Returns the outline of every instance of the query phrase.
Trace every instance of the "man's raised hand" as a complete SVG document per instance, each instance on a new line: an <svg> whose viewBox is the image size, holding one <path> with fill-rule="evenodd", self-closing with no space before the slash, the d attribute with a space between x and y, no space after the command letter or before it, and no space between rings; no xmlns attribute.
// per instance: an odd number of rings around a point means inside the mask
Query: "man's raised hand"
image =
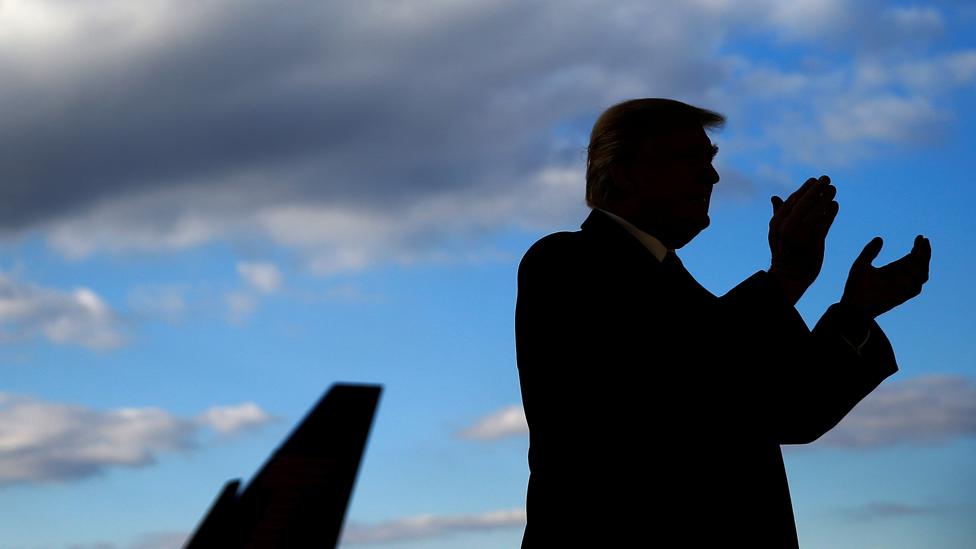
<svg viewBox="0 0 976 549"><path fill-rule="evenodd" d="M825 175L818 179L810 178L784 202L776 195L771 198L774 212L769 224L769 241L771 256L770 274L780 282L793 304L818 276L823 264L826 235L839 210L839 204L833 200L837 189L830 183L830 179Z"/></svg>
<svg viewBox="0 0 976 549"><path fill-rule="evenodd" d="M850 270L841 301L853 307L872 319L920 294L924 283L928 280L931 255L931 246L928 239L918 235L910 252L901 258L879 268L870 265L882 248L883 242L881 237L876 237L869 242L855 260Z"/></svg>

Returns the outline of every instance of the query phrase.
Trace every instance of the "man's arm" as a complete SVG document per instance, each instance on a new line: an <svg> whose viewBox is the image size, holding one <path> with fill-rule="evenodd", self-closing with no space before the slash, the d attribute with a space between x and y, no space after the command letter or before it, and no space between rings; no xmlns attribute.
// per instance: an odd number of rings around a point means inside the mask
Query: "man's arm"
<svg viewBox="0 0 976 549"><path fill-rule="evenodd" d="M892 346L878 324L842 303L836 303L830 306L811 331L783 291L765 271L759 271L720 298L724 321L746 361L744 371L746 389L755 406L755 419L779 444L803 444L813 442L834 427L859 402L886 378L898 370Z"/></svg>

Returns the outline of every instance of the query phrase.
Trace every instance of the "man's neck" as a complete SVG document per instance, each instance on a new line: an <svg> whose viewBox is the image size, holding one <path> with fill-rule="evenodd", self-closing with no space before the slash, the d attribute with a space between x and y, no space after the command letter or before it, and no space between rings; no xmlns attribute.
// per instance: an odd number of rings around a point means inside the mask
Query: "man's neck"
<svg viewBox="0 0 976 549"><path fill-rule="evenodd" d="M659 261L663 261L668 249L659 239L642 230L632 223L620 215L606 209L596 208L606 214L622 226L642 243Z"/></svg>

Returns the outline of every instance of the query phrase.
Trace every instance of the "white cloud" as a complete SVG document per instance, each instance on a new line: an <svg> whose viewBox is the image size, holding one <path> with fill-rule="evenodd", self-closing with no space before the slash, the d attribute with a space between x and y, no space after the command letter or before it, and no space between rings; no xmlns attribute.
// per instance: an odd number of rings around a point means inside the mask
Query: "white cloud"
<svg viewBox="0 0 976 549"><path fill-rule="evenodd" d="M263 293L271 293L276 291L280 288L282 281L282 276L277 266L269 262L237 262L237 268L238 274L253 288Z"/></svg>
<svg viewBox="0 0 976 549"><path fill-rule="evenodd" d="M426 514L369 525L352 522L344 528L341 544L365 544L434 538L462 532L477 531L524 527L526 520L526 514L523 508L499 510L476 514L450 516Z"/></svg>
<svg viewBox="0 0 976 549"><path fill-rule="evenodd" d="M970 379L961 376L947 375L927 375L904 381L885 383L864 399L833 429L808 447L829 446L847 448L868 448L901 444L918 445L943 444L958 438L976 436L976 388Z"/></svg>
<svg viewBox="0 0 976 549"><path fill-rule="evenodd" d="M507 437L528 434L528 427L522 405L510 405L478 420L472 425L459 431L458 436L469 439L482 440L494 440Z"/></svg>
<svg viewBox="0 0 976 549"><path fill-rule="evenodd" d="M209 427L222 434L235 434L242 431L266 424L273 419L256 404L252 402L231 406L216 406L209 409L197 417L198 423Z"/></svg>
<svg viewBox="0 0 976 549"><path fill-rule="evenodd" d="M0 393L0 485L19 483L74 480L98 474L112 467L142 467L152 464L160 453L185 451L197 447L201 427L206 426L224 434L232 434L267 422L271 418L254 404L212 408L196 419L181 418L159 408L122 408L110 410L98 410L78 405L42 401L33 397Z"/></svg>
<svg viewBox="0 0 976 549"><path fill-rule="evenodd" d="M839 145L846 143L857 142L918 143L933 140L950 120L950 113L938 111L925 97L902 97L890 95L872 96L842 105L838 109L822 114L822 126L825 132L825 138Z"/></svg>
<svg viewBox="0 0 976 549"><path fill-rule="evenodd" d="M109 349L121 346L125 341L118 316L107 303L89 288L79 287L69 291L46 288L18 280L8 274L0 272L0 341L17 341L39 335L56 344L77 344L93 349Z"/></svg>
<svg viewBox="0 0 976 549"><path fill-rule="evenodd" d="M886 8L882 14L882 18L887 18L893 26L903 33L911 33L936 34L942 32L944 27L944 22L941 12L933 7L905 6L895 6Z"/></svg>

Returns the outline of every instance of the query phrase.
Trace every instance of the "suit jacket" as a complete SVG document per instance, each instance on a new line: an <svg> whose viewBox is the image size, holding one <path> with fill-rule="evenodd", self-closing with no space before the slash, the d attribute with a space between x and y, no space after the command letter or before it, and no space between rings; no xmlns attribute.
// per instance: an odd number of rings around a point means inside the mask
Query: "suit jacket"
<svg viewBox="0 0 976 549"><path fill-rule="evenodd" d="M660 262L635 237L600 210L592 210L579 231L552 233L533 244L520 261L515 317L517 362L523 405L529 427L529 478L526 502L527 522L521 547L703 547L740 541L750 547L799 547L780 444L809 444L834 427L852 408L898 368L890 342L876 322L835 302L811 330L766 271L759 271L719 298L702 288L682 267ZM871 329L871 337L858 354L841 335L853 326L855 331Z"/></svg>

